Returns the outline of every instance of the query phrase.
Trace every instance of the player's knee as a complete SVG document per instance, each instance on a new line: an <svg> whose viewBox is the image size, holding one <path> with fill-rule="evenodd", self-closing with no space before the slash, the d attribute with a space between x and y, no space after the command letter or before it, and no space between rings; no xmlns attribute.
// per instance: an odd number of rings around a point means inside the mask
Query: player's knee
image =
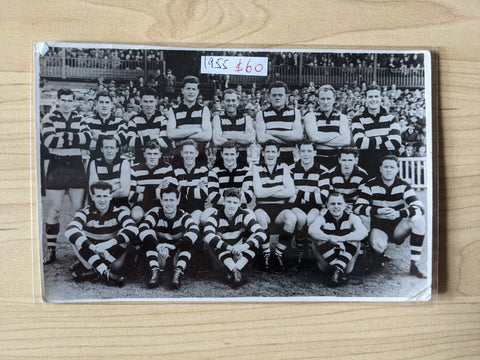
<svg viewBox="0 0 480 360"><path fill-rule="evenodd" d="M306 218L306 222L307 226L310 226L320 214L320 210L316 209L311 209L308 214Z"/></svg>
<svg viewBox="0 0 480 360"><path fill-rule="evenodd" d="M257 221L263 230L265 230L268 228L269 222L268 216L264 213L259 211L255 211L255 215L257 219Z"/></svg>
<svg viewBox="0 0 480 360"><path fill-rule="evenodd" d="M425 231L426 224L425 219L422 215L414 215L410 220L411 225L412 229L413 232L419 234L423 234Z"/></svg>
<svg viewBox="0 0 480 360"><path fill-rule="evenodd" d="M131 216L134 221L138 224L139 223L142 221L145 214L143 210L139 207L134 207L131 212Z"/></svg>
<svg viewBox="0 0 480 360"><path fill-rule="evenodd" d="M288 232L293 232L295 228L297 222L297 218L293 212L291 211L286 211L283 216L284 230Z"/></svg>
<svg viewBox="0 0 480 360"><path fill-rule="evenodd" d="M372 231L372 232L369 239L370 244L375 251L379 253L383 253L386 250L388 242L388 239L384 238L383 236L379 236L375 231Z"/></svg>
<svg viewBox="0 0 480 360"><path fill-rule="evenodd" d="M305 225L307 222L307 215L302 211L298 211L296 212L295 212L297 228L300 229L302 229Z"/></svg>

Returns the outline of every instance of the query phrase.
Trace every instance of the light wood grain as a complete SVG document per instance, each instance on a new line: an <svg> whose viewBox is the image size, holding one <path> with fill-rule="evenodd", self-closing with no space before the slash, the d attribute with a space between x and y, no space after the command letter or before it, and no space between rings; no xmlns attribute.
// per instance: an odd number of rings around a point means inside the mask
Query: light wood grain
<svg viewBox="0 0 480 360"><path fill-rule="evenodd" d="M476 1L198 1L0 1L1 54L0 71L0 150L3 157L0 167L0 255L0 359L49 359L90 358L135 359L139 358L190 359L480 359L480 160L480 85L480 2ZM440 220L439 295L429 304L278 304L188 304L44 305L39 302L38 270L36 235L35 197L31 198L31 168L36 163L31 158L32 40L59 40L130 43L156 43L165 45L307 47L433 47L439 58L439 157Z"/></svg>

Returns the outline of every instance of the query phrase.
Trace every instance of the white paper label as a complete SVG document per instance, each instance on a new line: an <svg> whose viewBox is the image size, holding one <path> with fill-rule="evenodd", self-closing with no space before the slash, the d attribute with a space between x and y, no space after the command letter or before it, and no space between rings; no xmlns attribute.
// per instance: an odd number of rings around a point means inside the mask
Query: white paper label
<svg viewBox="0 0 480 360"><path fill-rule="evenodd" d="M201 73L206 74L244 75L261 76L267 76L268 72L268 57L255 57L233 56L201 56Z"/></svg>

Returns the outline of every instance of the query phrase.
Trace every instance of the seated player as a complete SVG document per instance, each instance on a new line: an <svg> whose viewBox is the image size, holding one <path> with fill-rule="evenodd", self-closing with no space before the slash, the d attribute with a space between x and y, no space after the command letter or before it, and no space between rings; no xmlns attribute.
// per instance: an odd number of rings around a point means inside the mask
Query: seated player
<svg viewBox="0 0 480 360"><path fill-rule="evenodd" d="M224 207L208 218L204 230L204 240L213 250L218 258L228 269L233 282L234 288L242 283L242 276L241 271L255 256L255 254L260 245L266 241L266 235L263 231L252 213L240 208L241 200L241 190L237 188L230 188L225 190L224 195Z"/></svg>
<svg viewBox="0 0 480 360"><path fill-rule="evenodd" d="M303 140L299 145L300 160L290 167L293 178L295 187L295 195L288 201L292 206L292 210L297 218L295 237L298 256L298 265L301 265L307 239L307 233L308 227L320 213L324 200L321 193L322 183L324 180L323 173L328 170L314 159L316 154L313 141L308 140Z"/></svg>
<svg viewBox="0 0 480 360"><path fill-rule="evenodd" d="M368 176L367 172L358 166L358 150L354 147L344 147L340 149L338 161L338 165L334 167L326 174L327 184L329 187L328 191L335 191L344 195L345 202L347 203L347 212L352 212L352 207L359 195L361 188L366 182L368 180Z"/></svg>
<svg viewBox="0 0 480 360"><path fill-rule="evenodd" d="M313 223L309 226L308 233L313 238L312 250L318 266L323 271L330 271L331 275L329 281L329 285L334 287L343 284L347 282L346 273L350 273L353 269L358 253L360 243L369 233L358 216L354 214L349 214L345 211L346 205L343 194L335 192L331 192L328 197L327 204L327 212L322 216L317 217Z"/></svg>
<svg viewBox="0 0 480 360"><path fill-rule="evenodd" d="M199 228L190 215L184 211L178 208L179 202L179 193L176 185L170 184L169 186L160 190L161 198L160 196L161 207L156 207L147 213L146 217L139 227L140 233L139 237L144 245L148 264L151 270L151 277L148 283L148 288L155 288L159 286L161 281L161 274L163 273L167 259L171 257L174 269L171 284L172 289L179 289L184 272L190 260L193 247L199 236Z"/></svg>
<svg viewBox="0 0 480 360"><path fill-rule="evenodd" d="M159 206L159 190L166 187L171 183L178 185L178 182L175 177L171 165L167 164L161 157L160 145L155 139L146 144L144 151L145 162L133 165L131 169L131 184L129 196L129 202L132 208L131 214L136 223L140 222L148 211L154 207Z"/></svg>
<svg viewBox="0 0 480 360"><path fill-rule="evenodd" d="M113 196L112 203L115 206L129 206L128 199L131 183L131 170L129 162L125 159L120 158L119 154L120 142L112 135L107 135L100 138L98 142L102 157L92 160L89 167L89 183L90 185L98 181L105 181L111 184L113 189L112 198Z"/></svg>
<svg viewBox="0 0 480 360"><path fill-rule="evenodd" d="M224 204L224 198L223 194L226 188L237 188L241 190L241 203L243 207L249 204L253 201L253 194L252 175L248 166L239 165L237 161L239 154L236 144L230 141L223 144L221 152L222 164L210 170L208 178L208 198L212 206L218 209ZM213 208L205 210L204 218L209 216L216 210Z"/></svg>
<svg viewBox="0 0 480 360"><path fill-rule="evenodd" d="M397 176L399 169L399 162L397 157L393 155L386 155L381 159L380 176L369 180L362 189L354 209L355 213L371 217L371 230L369 238L370 244L374 251L372 255L374 262L378 265L389 258L384 256L389 240L400 246L410 234L410 249L411 253L410 274L422 279L427 277L418 269L418 263L420 259L426 228L423 205L409 184Z"/></svg>
<svg viewBox="0 0 480 360"><path fill-rule="evenodd" d="M191 215L198 226L205 207L205 203L208 195L208 169L205 165L197 164L197 158L199 155L197 144L194 140L189 139L182 142L180 154L183 161L181 166L175 167L174 172L175 176L178 181L180 196L180 203L179 207Z"/></svg>
<svg viewBox="0 0 480 360"><path fill-rule="evenodd" d="M296 224L296 215L288 208L287 203L288 199L295 195L295 190L294 183L287 165L283 163L278 164L278 159L280 155L280 149L278 144L272 140L267 140L262 151L263 165L254 166L253 171L253 187L257 202L255 213L257 220L262 228L267 232L267 240L262 244L262 248L265 262L265 270L270 270L270 254L271 254L269 233L279 230L279 239L274 251L275 259L280 269L284 270L283 253L290 243Z"/></svg>
<svg viewBox="0 0 480 360"><path fill-rule="evenodd" d="M124 207L116 207L111 204L113 188L109 183L100 181L91 185L90 189L92 196L93 205L85 208L78 212L68 226L64 236L72 243L74 251L80 263L73 266L73 277L75 281L93 280L100 276L110 285L122 286L125 278L119 274L126 263L128 244L134 240L138 234L138 228L130 216L129 210Z"/></svg>

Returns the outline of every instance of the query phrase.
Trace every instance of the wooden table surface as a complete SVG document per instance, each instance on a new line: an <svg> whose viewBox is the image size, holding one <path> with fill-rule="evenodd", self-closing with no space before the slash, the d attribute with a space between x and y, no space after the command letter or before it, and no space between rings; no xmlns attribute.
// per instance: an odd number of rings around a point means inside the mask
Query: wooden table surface
<svg viewBox="0 0 480 360"><path fill-rule="evenodd" d="M135 359L140 358L183 359L480 359L480 147L478 141L480 137L480 2L475 0L411 1L155 1L40 1L2 0L0 4L1 54L0 71L0 148L5 157L0 166L1 214L0 235L0 359L49 359L90 358ZM40 303L36 246L36 231L35 200L31 191L34 162L32 158L32 40L143 43L229 47L242 46L307 47L389 46L431 48L438 54L439 162L439 278L438 295L429 303L356 303L284 304L280 303L182 304L46 305Z"/></svg>

